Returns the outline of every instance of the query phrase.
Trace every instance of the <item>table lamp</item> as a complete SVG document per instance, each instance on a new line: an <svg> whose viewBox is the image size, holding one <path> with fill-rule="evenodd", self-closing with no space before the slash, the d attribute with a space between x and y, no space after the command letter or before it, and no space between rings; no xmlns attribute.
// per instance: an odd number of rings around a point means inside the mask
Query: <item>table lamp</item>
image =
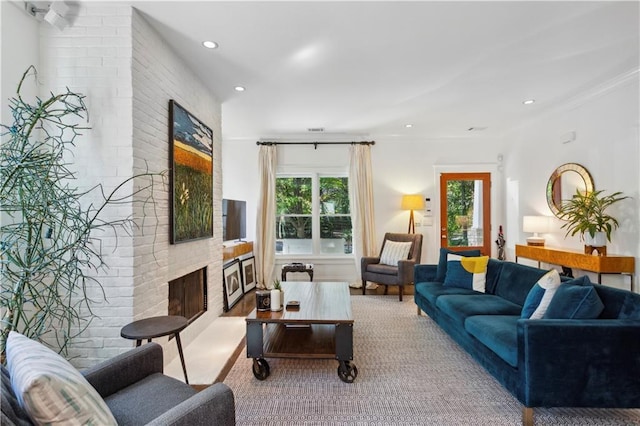
<svg viewBox="0 0 640 426"><path fill-rule="evenodd" d="M421 210L425 208L425 200L422 195L418 194L413 195L403 195L401 205L401 210L410 210L410 217L409 222L408 233L415 233L414 210Z"/></svg>
<svg viewBox="0 0 640 426"><path fill-rule="evenodd" d="M550 230L550 216L523 216L523 232L533 233L534 235L531 237L527 238L527 245L532 246L545 246L545 239L537 235L540 233L548 233Z"/></svg>

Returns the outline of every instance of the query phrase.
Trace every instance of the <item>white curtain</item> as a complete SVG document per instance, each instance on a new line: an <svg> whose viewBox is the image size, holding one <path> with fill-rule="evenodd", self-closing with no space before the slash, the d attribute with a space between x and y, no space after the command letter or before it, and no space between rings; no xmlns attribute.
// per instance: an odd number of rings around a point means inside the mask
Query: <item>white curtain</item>
<svg viewBox="0 0 640 426"><path fill-rule="evenodd" d="M360 144L353 144L350 148L349 183L349 194L353 231L352 241L358 282L352 284L353 288L360 285L360 259L364 256L377 256L378 252L376 244L376 237L374 215L372 171L370 145Z"/></svg>
<svg viewBox="0 0 640 426"><path fill-rule="evenodd" d="M260 192L259 196L257 222L256 227L256 238L255 251L257 275L257 286L261 288L270 288L275 266L275 224L276 202L275 188L276 182L277 154L275 145L261 145L259 153Z"/></svg>

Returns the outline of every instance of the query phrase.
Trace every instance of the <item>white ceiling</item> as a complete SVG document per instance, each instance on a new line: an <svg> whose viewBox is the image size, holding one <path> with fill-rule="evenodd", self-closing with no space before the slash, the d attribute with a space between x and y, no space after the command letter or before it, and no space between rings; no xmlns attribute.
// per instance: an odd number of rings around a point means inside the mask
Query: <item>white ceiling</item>
<svg viewBox="0 0 640 426"><path fill-rule="evenodd" d="M290 138L309 140L340 139L415 139L466 137L496 137L550 108L555 108L592 88L639 68L640 11L638 2L478 2L362 2L208 2L148 1L133 3L221 101L223 140ZM201 46L203 40L217 41L220 47L212 51ZM312 126L325 128L324 136L307 132ZM536 98L536 104L524 106L522 100ZM244 93L233 91L238 84L247 87ZM483 131L468 132L469 127L488 127Z"/></svg>

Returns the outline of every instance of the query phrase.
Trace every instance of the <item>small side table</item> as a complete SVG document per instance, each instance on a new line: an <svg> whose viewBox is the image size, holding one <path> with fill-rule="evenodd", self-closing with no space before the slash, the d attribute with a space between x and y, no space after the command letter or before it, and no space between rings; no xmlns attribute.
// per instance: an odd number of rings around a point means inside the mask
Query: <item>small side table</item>
<svg viewBox="0 0 640 426"><path fill-rule="evenodd" d="M176 340L177 345L186 383L189 384L188 379L179 332L183 330L188 324L187 318L181 316L157 316L133 322L125 326L121 330L121 337L132 340L136 340L136 346L140 346L143 339L147 339L147 342L151 342L152 338L155 338L170 335L174 335Z"/></svg>
<svg viewBox="0 0 640 426"><path fill-rule="evenodd" d="M313 281L314 270L313 269L313 264L302 264L299 263L295 264L286 264L282 266L281 279L282 281L286 281L286 274L289 272L306 272L309 276L311 281Z"/></svg>

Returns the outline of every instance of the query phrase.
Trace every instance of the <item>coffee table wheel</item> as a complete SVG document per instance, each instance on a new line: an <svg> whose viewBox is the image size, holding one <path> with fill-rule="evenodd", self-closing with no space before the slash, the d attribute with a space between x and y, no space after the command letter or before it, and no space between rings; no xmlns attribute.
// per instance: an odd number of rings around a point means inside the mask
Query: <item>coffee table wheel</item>
<svg viewBox="0 0 640 426"><path fill-rule="evenodd" d="M253 360L253 368L252 368L254 376L259 380L265 380L270 374L270 370L268 362L262 358L257 358Z"/></svg>
<svg viewBox="0 0 640 426"><path fill-rule="evenodd" d="M358 371L356 367L352 362L348 361L339 361L338 371L338 375L341 380L346 383L353 383L356 378L358 374Z"/></svg>

